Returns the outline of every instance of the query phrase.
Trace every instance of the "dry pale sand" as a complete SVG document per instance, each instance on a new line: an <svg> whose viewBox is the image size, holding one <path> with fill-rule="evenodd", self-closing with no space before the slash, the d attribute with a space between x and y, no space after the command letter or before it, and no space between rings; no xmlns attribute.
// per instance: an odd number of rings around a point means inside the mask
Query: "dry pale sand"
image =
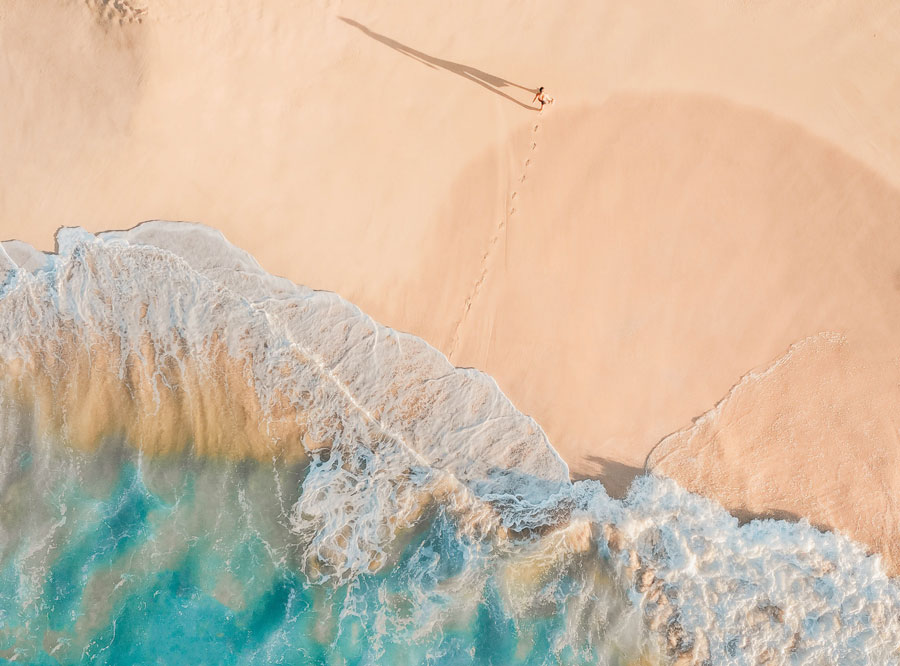
<svg viewBox="0 0 900 666"><path fill-rule="evenodd" d="M119 229L149 218L194 220L216 226L269 270L310 286L337 291L385 324L421 335L459 363L489 371L518 406L538 419L576 476L598 476L620 494L657 442L676 430L649 458L650 466L744 515L795 515L844 530L900 563L896 547L900 477L897 406L900 362L900 89L900 8L894 0L803 2L642 1L394 3L145 0L137 2L0 0L0 146L0 235L49 248L58 225ZM541 116L528 107L535 86L545 85L558 102ZM818 336L765 372L793 343ZM728 394L715 411L689 425Z"/></svg>

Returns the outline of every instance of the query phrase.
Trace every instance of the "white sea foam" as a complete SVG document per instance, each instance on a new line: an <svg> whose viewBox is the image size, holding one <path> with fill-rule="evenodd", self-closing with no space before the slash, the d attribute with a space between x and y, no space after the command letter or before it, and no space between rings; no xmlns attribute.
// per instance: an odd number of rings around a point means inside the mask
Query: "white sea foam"
<svg viewBox="0 0 900 666"><path fill-rule="evenodd" d="M260 410L257 427L271 447L243 450L219 432L213 439L227 453L266 458L286 455L284 446L297 446L312 460L299 497L286 512L290 529L303 545L306 571L317 578L344 581L388 565L400 529L413 525L429 504L438 504L497 559L514 552L505 570L510 578L523 580L559 565L574 552L608 563L619 586L669 657L716 663L900 663L900 588L885 575L879 559L840 535L819 532L805 522L759 521L741 526L717 504L685 492L670 480L641 477L623 502L610 499L599 482L569 483L567 469L536 423L513 407L491 378L475 370L454 368L439 352L417 338L381 326L335 294L310 290L266 274L250 256L230 245L218 232L196 225L156 222L96 236L75 228L58 233L58 254L43 255L21 244L6 244L0 256L0 360L19 377L76 367L78 358L109 358L113 376L88 379L128 385L129 398L164 422L167 395L191 392L178 386L197 374L207 382L227 382L231 393L249 391ZM524 612L537 604L520 584L510 586L506 602ZM214 427L195 413L217 409L188 394L181 409L208 430ZM585 632L585 615L598 610L572 603L570 632ZM286 424L276 428L265 416L278 412ZM305 433L294 442L284 434L294 426ZM65 413L63 423L74 428L78 415ZM229 372L221 369L228 359L240 361ZM151 378L142 383L141 366Z"/></svg>

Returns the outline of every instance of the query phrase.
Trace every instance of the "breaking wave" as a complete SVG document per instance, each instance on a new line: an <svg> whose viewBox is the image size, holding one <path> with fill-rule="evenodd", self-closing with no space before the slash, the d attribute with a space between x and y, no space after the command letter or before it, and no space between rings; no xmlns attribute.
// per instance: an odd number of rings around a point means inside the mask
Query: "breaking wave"
<svg viewBox="0 0 900 666"><path fill-rule="evenodd" d="M95 236L77 228L60 230L54 255L15 242L5 243L0 257L0 657L31 663L368 663L615 664L900 663L900 587L885 574L880 559L839 534L819 532L808 524L768 520L742 525L716 504L653 475L637 479L625 500L612 500L598 481L570 482L567 468L534 420L517 411L491 378L475 370L455 368L423 340L385 328L334 294L307 289L269 275L215 231L196 225L157 222Z"/></svg>

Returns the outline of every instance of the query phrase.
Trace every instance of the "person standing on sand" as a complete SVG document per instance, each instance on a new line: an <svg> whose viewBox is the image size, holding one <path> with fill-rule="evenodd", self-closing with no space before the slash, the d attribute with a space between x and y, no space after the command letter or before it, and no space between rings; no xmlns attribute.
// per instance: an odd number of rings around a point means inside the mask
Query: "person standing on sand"
<svg viewBox="0 0 900 666"><path fill-rule="evenodd" d="M544 88L542 85L537 91L534 98L533 98L532 102L537 101L541 104L539 112L542 112L545 104L554 104L554 98L551 97L544 92Z"/></svg>

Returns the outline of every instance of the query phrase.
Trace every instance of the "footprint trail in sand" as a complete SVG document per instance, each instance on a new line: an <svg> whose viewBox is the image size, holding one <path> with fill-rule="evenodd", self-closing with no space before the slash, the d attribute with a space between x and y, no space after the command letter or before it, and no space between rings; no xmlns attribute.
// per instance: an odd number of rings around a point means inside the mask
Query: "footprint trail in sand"
<svg viewBox="0 0 900 666"><path fill-rule="evenodd" d="M448 357L452 361L460 343L460 332L467 319L468 315L482 288L487 278L493 255L501 240L518 209L513 205L518 195L518 191L512 191L510 195L511 204L505 217L501 218L494 231L481 258L480 272L478 277L465 300L462 314L455 327ZM532 126L530 153L534 153L537 146L537 134L540 129L539 121ZM532 158L527 158L524 162L522 172L518 179L519 183L525 183Z"/></svg>

